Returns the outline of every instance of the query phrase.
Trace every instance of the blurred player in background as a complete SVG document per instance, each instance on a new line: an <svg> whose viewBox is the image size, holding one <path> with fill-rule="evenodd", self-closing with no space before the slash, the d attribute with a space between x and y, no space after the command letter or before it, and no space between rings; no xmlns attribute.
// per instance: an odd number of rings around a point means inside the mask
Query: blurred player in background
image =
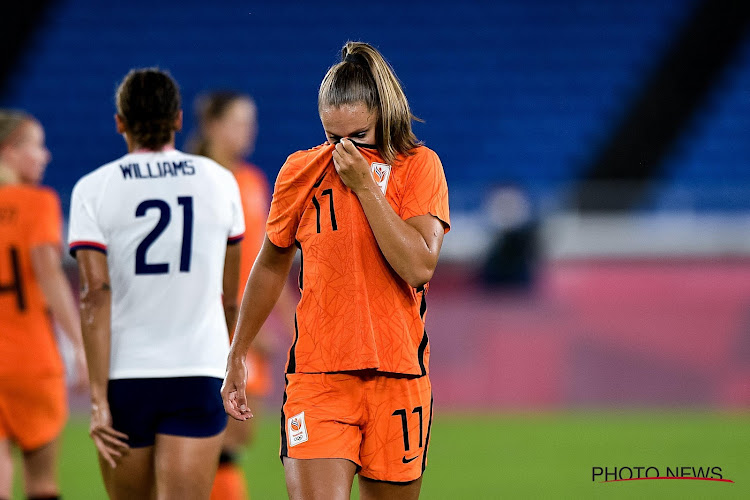
<svg viewBox="0 0 750 500"><path fill-rule="evenodd" d="M263 172L257 167L244 160L253 152L257 131L257 112L255 104L250 96L230 91L219 91L200 96L196 103L196 116L198 124L198 132L187 148L190 152L211 158L231 171L238 183L242 202L246 229L242 247L240 266L240 286L238 292L239 303L252 267L263 242L270 201L269 184ZM229 420L227 427L217 475L212 492L212 500L244 500L248 498L244 475L237 462L240 449L251 442L253 426L248 422ZM263 397L268 396L271 386L270 361L270 342L264 332L255 341L247 356L247 396L254 409ZM284 325L293 333L294 302L290 293L282 293L277 306Z"/></svg>
<svg viewBox="0 0 750 500"><path fill-rule="evenodd" d="M174 149L175 132L182 128L179 88L168 74L156 69L132 70L122 81L116 93L116 126L127 142L128 154L81 178L72 193L69 246L78 261L81 286L82 331L89 365L92 401L91 434L98 450L102 474L109 496L116 499L157 498L208 499L216 471L226 420L219 392L228 350L228 330L236 318L240 244L245 229L237 183L228 171L208 158L186 154Z"/></svg>
<svg viewBox="0 0 750 500"><path fill-rule="evenodd" d="M64 365L56 344L54 331L49 316L49 310L74 345L76 386L85 387L86 369L78 314L72 292L61 265L62 223L59 197L50 188L37 186L50 159L42 126L32 117L24 113L0 110L0 499L10 499L12 480L11 442L22 450L26 496L30 499L53 499L59 496L56 465L58 450L58 438L67 418Z"/></svg>
<svg viewBox="0 0 750 500"><path fill-rule="evenodd" d="M425 466L432 414L428 339L424 328L425 292L436 266L444 234L449 228L448 193L441 162L435 153L418 142L411 129L412 114L398 80L380 53L368 44L349 42L342 49L342 61L330 68L321 85L317 104L328 143L289 156L276 181L265 241L248 281L230 354L222 393L228 414L242 421L252 416L245 397L245 354L282 289L297 247L303 252L299 285L303 294L297 308L295 341L289 353L281 428L281 452L290 499L349 499L354 475L359 472L360 499L417 499Z"/></svg>

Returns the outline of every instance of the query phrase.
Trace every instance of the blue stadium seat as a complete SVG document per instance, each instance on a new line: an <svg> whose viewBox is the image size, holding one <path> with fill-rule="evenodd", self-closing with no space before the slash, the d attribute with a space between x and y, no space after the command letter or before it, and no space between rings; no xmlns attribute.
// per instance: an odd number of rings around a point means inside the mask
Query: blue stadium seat
<svg viewBox="0 0 750 500"><path fill-rule="evenodd" d="M114 132L112 95L116 84L130 67L156 65L170 70L182 86L186 109L186 130L193 128L191 105L198 92L212 88L234 88L251 92L259 102L260 136L254 159L273 178L289 152L323 142L316 106L317 87L328 65L336 62L339 47L348 39L362 39L379 47L390 60L404 84L415 114L427 121L416 126L418 135L441 155L450 184L479 185L511 179L535 192L560 186L576 177L591 153L605 137L685 16L696 0L652 1L551 0L383 1L356 6L315 4L301 1L251 3L234 0L211 4L196 1L132 2L120 5L90 0L54 3L1 103L25 108L36 114L47 128L49 145L55 157L46 181L61 191L65 202L75 178L124 152L124 146ZM464 204L460 196L452 201L459 210Z"/></svg>

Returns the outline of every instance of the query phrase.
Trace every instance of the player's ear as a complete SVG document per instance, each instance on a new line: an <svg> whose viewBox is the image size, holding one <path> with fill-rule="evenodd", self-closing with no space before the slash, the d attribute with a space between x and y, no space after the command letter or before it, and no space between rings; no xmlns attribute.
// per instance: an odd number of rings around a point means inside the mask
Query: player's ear
<svg viewBox="0 0 750 500"><path fill-rule="evenodd" d="M120 115L116 113L114 116L115 119L116 127L118 134L122 134L126 132L126 126L124 120Z"/></svg>
<svg viewBox="0 0 750 500"><path fill-rule="evenodd" d="M181 131L181 130L183 126L183 111L179 109L178 115L174 122L174 130L177 131Z"/></svg>

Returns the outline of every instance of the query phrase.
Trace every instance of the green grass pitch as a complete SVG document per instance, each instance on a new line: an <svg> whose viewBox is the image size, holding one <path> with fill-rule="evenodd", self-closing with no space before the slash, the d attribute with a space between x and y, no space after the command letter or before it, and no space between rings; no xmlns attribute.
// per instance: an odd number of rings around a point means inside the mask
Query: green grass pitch
<svg viewBox="0 0 750 500"><path fill-rule="evenodd" d="M428 466L425 473L421 499L622 498L750 498L750 414L671 411L629 411L625 412L600 411L596 412L505 414L485 415L438 412L433 423ZM86 418L74 416L66 429L62 443L61 478L63 497L69 500L106 499L96 463L93 445L88 436ZM255 446L242 457L253 500L286 498L282 465L278 459L278 420L269 411L258 423ZM663 476L667 467L721 467L723 476L735 483L692 480L657 480L602 483L592 480L592 467L658 467ZM21 500L20 486L16 480L13 498ZM357 498L356 486L351 498Z"/></svg>

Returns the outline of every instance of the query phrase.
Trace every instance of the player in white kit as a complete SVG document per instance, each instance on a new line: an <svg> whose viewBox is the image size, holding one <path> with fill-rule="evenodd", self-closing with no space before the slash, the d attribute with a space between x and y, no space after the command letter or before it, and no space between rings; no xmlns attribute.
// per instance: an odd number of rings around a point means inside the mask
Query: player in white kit
<svg viewBox="0 0 750 500"><path fill-rule="evenodd" d="M157 69L132 70L116 90L116 126L127 142L128 154L95 170L78 181L72 193L69 235L70 250L78 261L81 284L82 329L89 367L92 403L91 434L99 453L100 465L108 495L114 499L155 498L208 499L217 465L226 419L220 393L229 346L228 333L236 318L240 249L244 226L239 190L232 174L210 159L174 150L174 135L182 126L179 91L172 77Z"/></svg>

